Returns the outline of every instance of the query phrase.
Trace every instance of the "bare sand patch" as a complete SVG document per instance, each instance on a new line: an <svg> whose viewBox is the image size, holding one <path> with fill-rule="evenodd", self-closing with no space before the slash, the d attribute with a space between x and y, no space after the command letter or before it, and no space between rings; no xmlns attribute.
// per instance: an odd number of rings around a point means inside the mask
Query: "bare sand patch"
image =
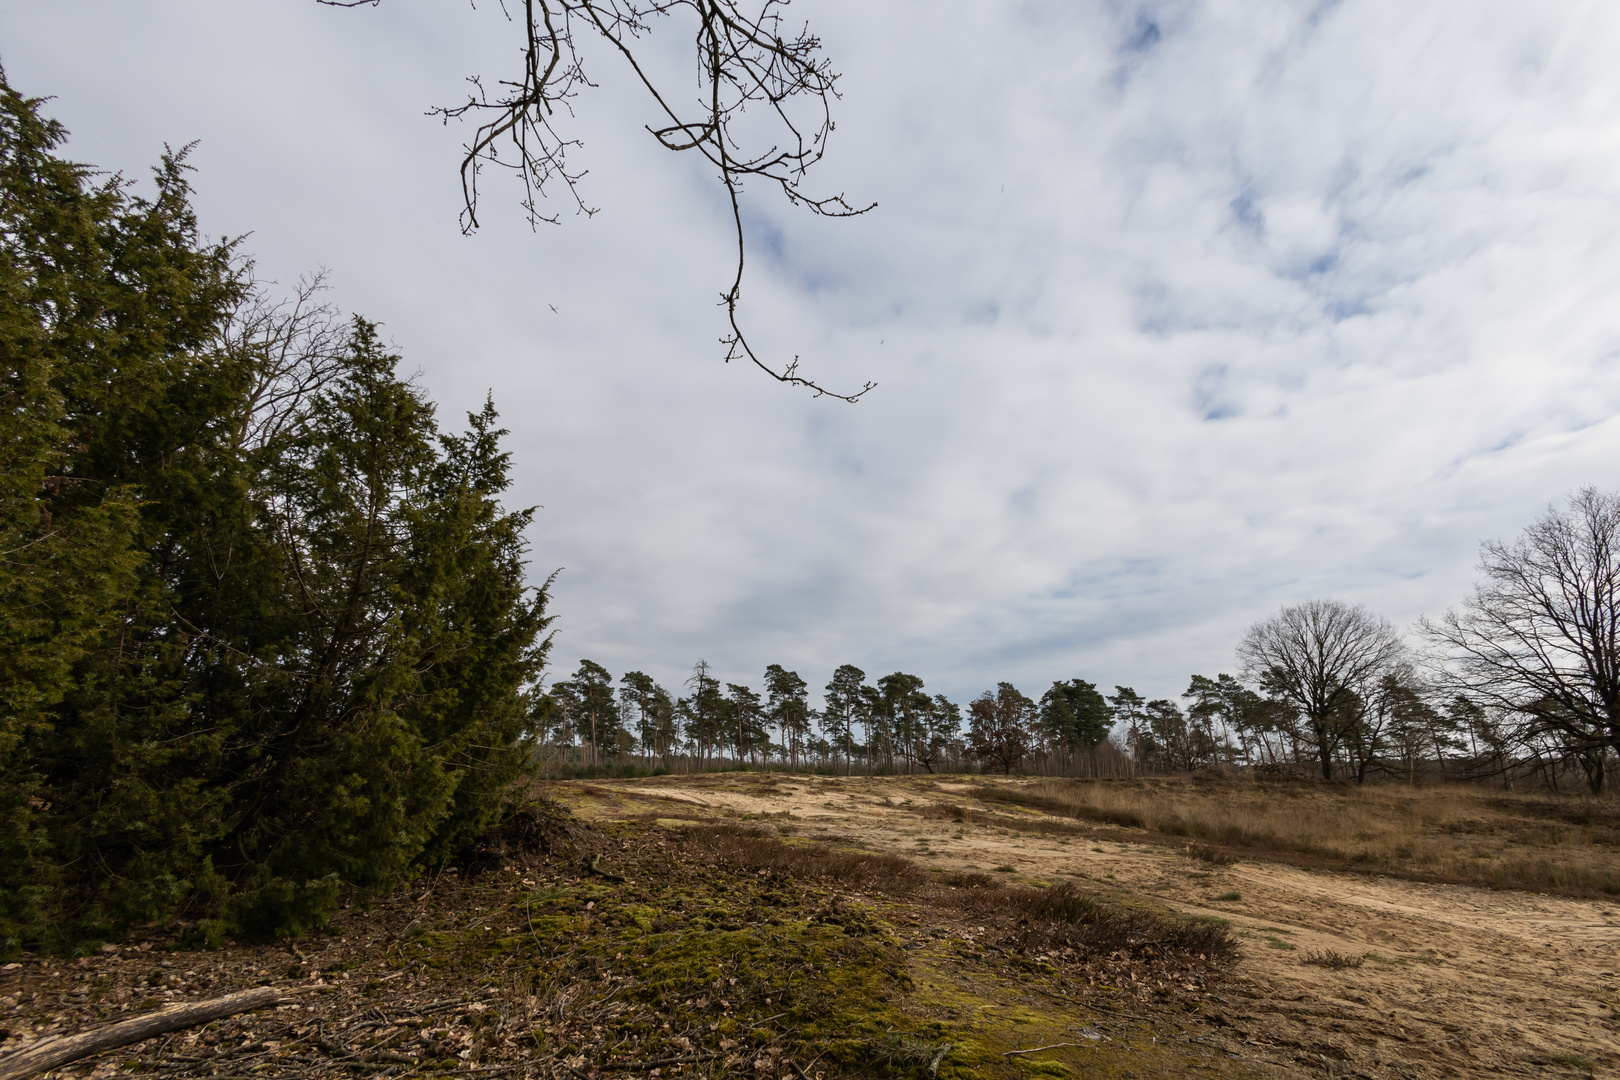
<svg viewBox="0 0 1620 1080"><path fill-rule="evenodd" d="M904 855L924 866L1005 874L1034 882L1082 881L1104 891L1145 895L1186 913L1227 919L1243 939L1244 959L1218 999L1226 1006L1206 1041L1230 1055L1315 1064L1330 1075L1407 1076L1488 1074L1613 1075L1620 1060L1620 904L1303 868L1246 858L1220 867L1189 858L1184 845L1126 827L1064 825L1066 832L1028 831L1047 815L976 799L981 782L923 778L751 777L730 773L723 778L667 778L594 784L602 802L582 812L634 813L655 802L678 799L715 816L759 821L791 832L834 838L878 852ZM1360 967L1336 970L1300 962L1309 954L1330 952L1363 961ZM936 816L943 805L963 808L969 821Z"/></svg>

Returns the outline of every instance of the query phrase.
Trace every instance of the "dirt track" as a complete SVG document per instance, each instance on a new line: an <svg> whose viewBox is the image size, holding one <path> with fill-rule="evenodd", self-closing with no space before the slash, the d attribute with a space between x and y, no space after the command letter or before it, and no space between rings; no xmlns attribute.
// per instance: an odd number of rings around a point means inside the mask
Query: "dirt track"
<svg viewBox="0 0 1620 1080"><path fill-rule="evenodd" d="M1147 894L1183 911L1227 918L1244 940L1243 962L1220 998L1229 1010L1212 1018L1217 1026L1211 1041L1234 1057L1308 1063L1333 1076L1554 1075L1620 1075L1620 905L1320 871L1247 860L1227 867L1205 867L1140 831L1098 826L1090 837L1026 832L920 816L916 810L938 802L972 806L974 785L920 778L787 778L763 781L733 777L665 778L594 785L617 793L608 813L655 810L768 819L788 832L846 840L870 849L904 854L925 865L1005 873L1037 881L1075 880ZM1359 968L1340 970L1300 963L1307 954L1329 951L1365 960ZM1000 805L995 814L1021 813ZM1236 891L1241 900L1216 899Z"/></svg>

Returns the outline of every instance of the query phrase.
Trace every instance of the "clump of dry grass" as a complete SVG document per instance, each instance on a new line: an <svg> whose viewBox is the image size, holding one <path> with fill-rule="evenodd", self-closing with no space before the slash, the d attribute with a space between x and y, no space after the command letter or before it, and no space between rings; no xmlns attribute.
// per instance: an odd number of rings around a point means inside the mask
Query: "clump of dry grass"
<svg viewBox="0 0 1620 1080"><path fill-rule="evenodd" d="M1355 867L1420 878L1579 895L1620 895L1620 807L1586 800L1506 793L1465 786L1414 788L1397 785L1353 786L1327 783L1167 778L1132 781L1046 780L1024 785L984 785L975 793L983 800L1020 804L1068 818L1112 823L1199 842L1196 850L1216 855L1235 851L1297 856L1292 860Z"/></svg>
<svg viewBox="0 0 1620 1080"><path fill-rule="evenodd" d="M1012 889L1000 902L1031 921L1025 929L1025 941L1046 948L1075 947L1100 952L1120 951L1133 955L1163 956L1171 952L1200 955L1216 961L1234 957L1237 944L1225 924L1172 915L1145 908L1127 906L1102 899L1067 883L1049 889Z"/></svg>
<svg viewBox="0 0 1620 1080"><path fill-rule="evenodd" d="M904 808L924 818L952 820L964 824L986 825L1018 832L1051 834L1088 835L1093 831L1070 822L1050 818L1007 815L968 808L957 804L925 803ZM1017 800L1002 800L1012 802Z"/></svg>
<svg viewBox="0 0 1620 1080"><path fill-rule="evenodd" d="M1332 950L1327 950L1320 952L1308 952L1299 962L1304 965L1315 965L1335 970L1358 969L1364 965L1364 958L1347 956Z"/></svg>
<svg viewBox="0 0 1620 1080"><path fill-rule="evenodd" d="M1209 865L1226 866L1234 864L1237 860L1230 854L1218 848L1205 844L1191 844L1184 850L1188 859Z"/></svg>
<svg viewBox="0 0 1620 1080"><path fill-rule="evenodd" d="M926 871L901 857L840 849L822 842L789 843L752 828L725 824L689 829L684 833L691 845L702 849L720 865L775 872L798 879L823 882L861 890L879 890L901 896L911 896L932 884Z"/></svg>

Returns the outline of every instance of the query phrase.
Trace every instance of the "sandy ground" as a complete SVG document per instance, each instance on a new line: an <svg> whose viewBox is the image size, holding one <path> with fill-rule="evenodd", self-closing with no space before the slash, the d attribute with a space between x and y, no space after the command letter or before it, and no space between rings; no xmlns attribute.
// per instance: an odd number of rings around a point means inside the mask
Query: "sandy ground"
<svg viewBox="0 0 1620 1080"><path fill-rule="evenodd" d="M1140 831L1101 826L1088 837L1033 833L919 816L917 809L938 802L974 807L974 785L920 778L784 778L762 781L730 777L667 778L594 784L610 812L740 817L766 821L790 833L848 841L876 851L903 854L926 866L1005 873L1036 882L1073 880L1146 894L1185 912L1227 918L1243 940L1243 960L1217 999L1225 1006L1207 1042L1234 1058L1306 1062L1329 1076L1620 1075L1620 904L1402 881L1248 861L1225 867L1207 867ZM1301 963L1306 955L1327 951L1365 959L1359 968L1339 970ZM1021 811L999 804L984 809L1007 816Z"/></svg>

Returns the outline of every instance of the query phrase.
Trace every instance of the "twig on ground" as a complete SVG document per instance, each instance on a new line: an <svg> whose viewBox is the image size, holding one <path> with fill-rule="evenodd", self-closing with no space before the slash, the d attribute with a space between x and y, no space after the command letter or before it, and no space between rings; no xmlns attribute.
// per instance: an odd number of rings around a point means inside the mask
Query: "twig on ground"
<svg viewBox="0 0 1620 1080"><path fill-rule="evenodd" d="M639 1071L667 1066L698 1063L724 1057L725 1053L709 1053L636 1062L620 1063L600 1063L595 1067L600 1071Z"/></svg>
<svg viewBox="0 0 1620 1080"><path fill-rule="evenodd" d="M623 882L625 877L600 869L598 865L602 856L599 852L591 857L585 867L589 873L594 874L614 882Z"/></svg>
<svg viewBox="0 0 1620 1080"><path fill-rule="evenodd" d="M1001 1056L1010 1056L1030 1054L1057 1048L1070 1047L1091 1047L1091 1043L1082 1043L1064 1042L1027 1049L1015 1050L1004 1052Z"/></svg>

